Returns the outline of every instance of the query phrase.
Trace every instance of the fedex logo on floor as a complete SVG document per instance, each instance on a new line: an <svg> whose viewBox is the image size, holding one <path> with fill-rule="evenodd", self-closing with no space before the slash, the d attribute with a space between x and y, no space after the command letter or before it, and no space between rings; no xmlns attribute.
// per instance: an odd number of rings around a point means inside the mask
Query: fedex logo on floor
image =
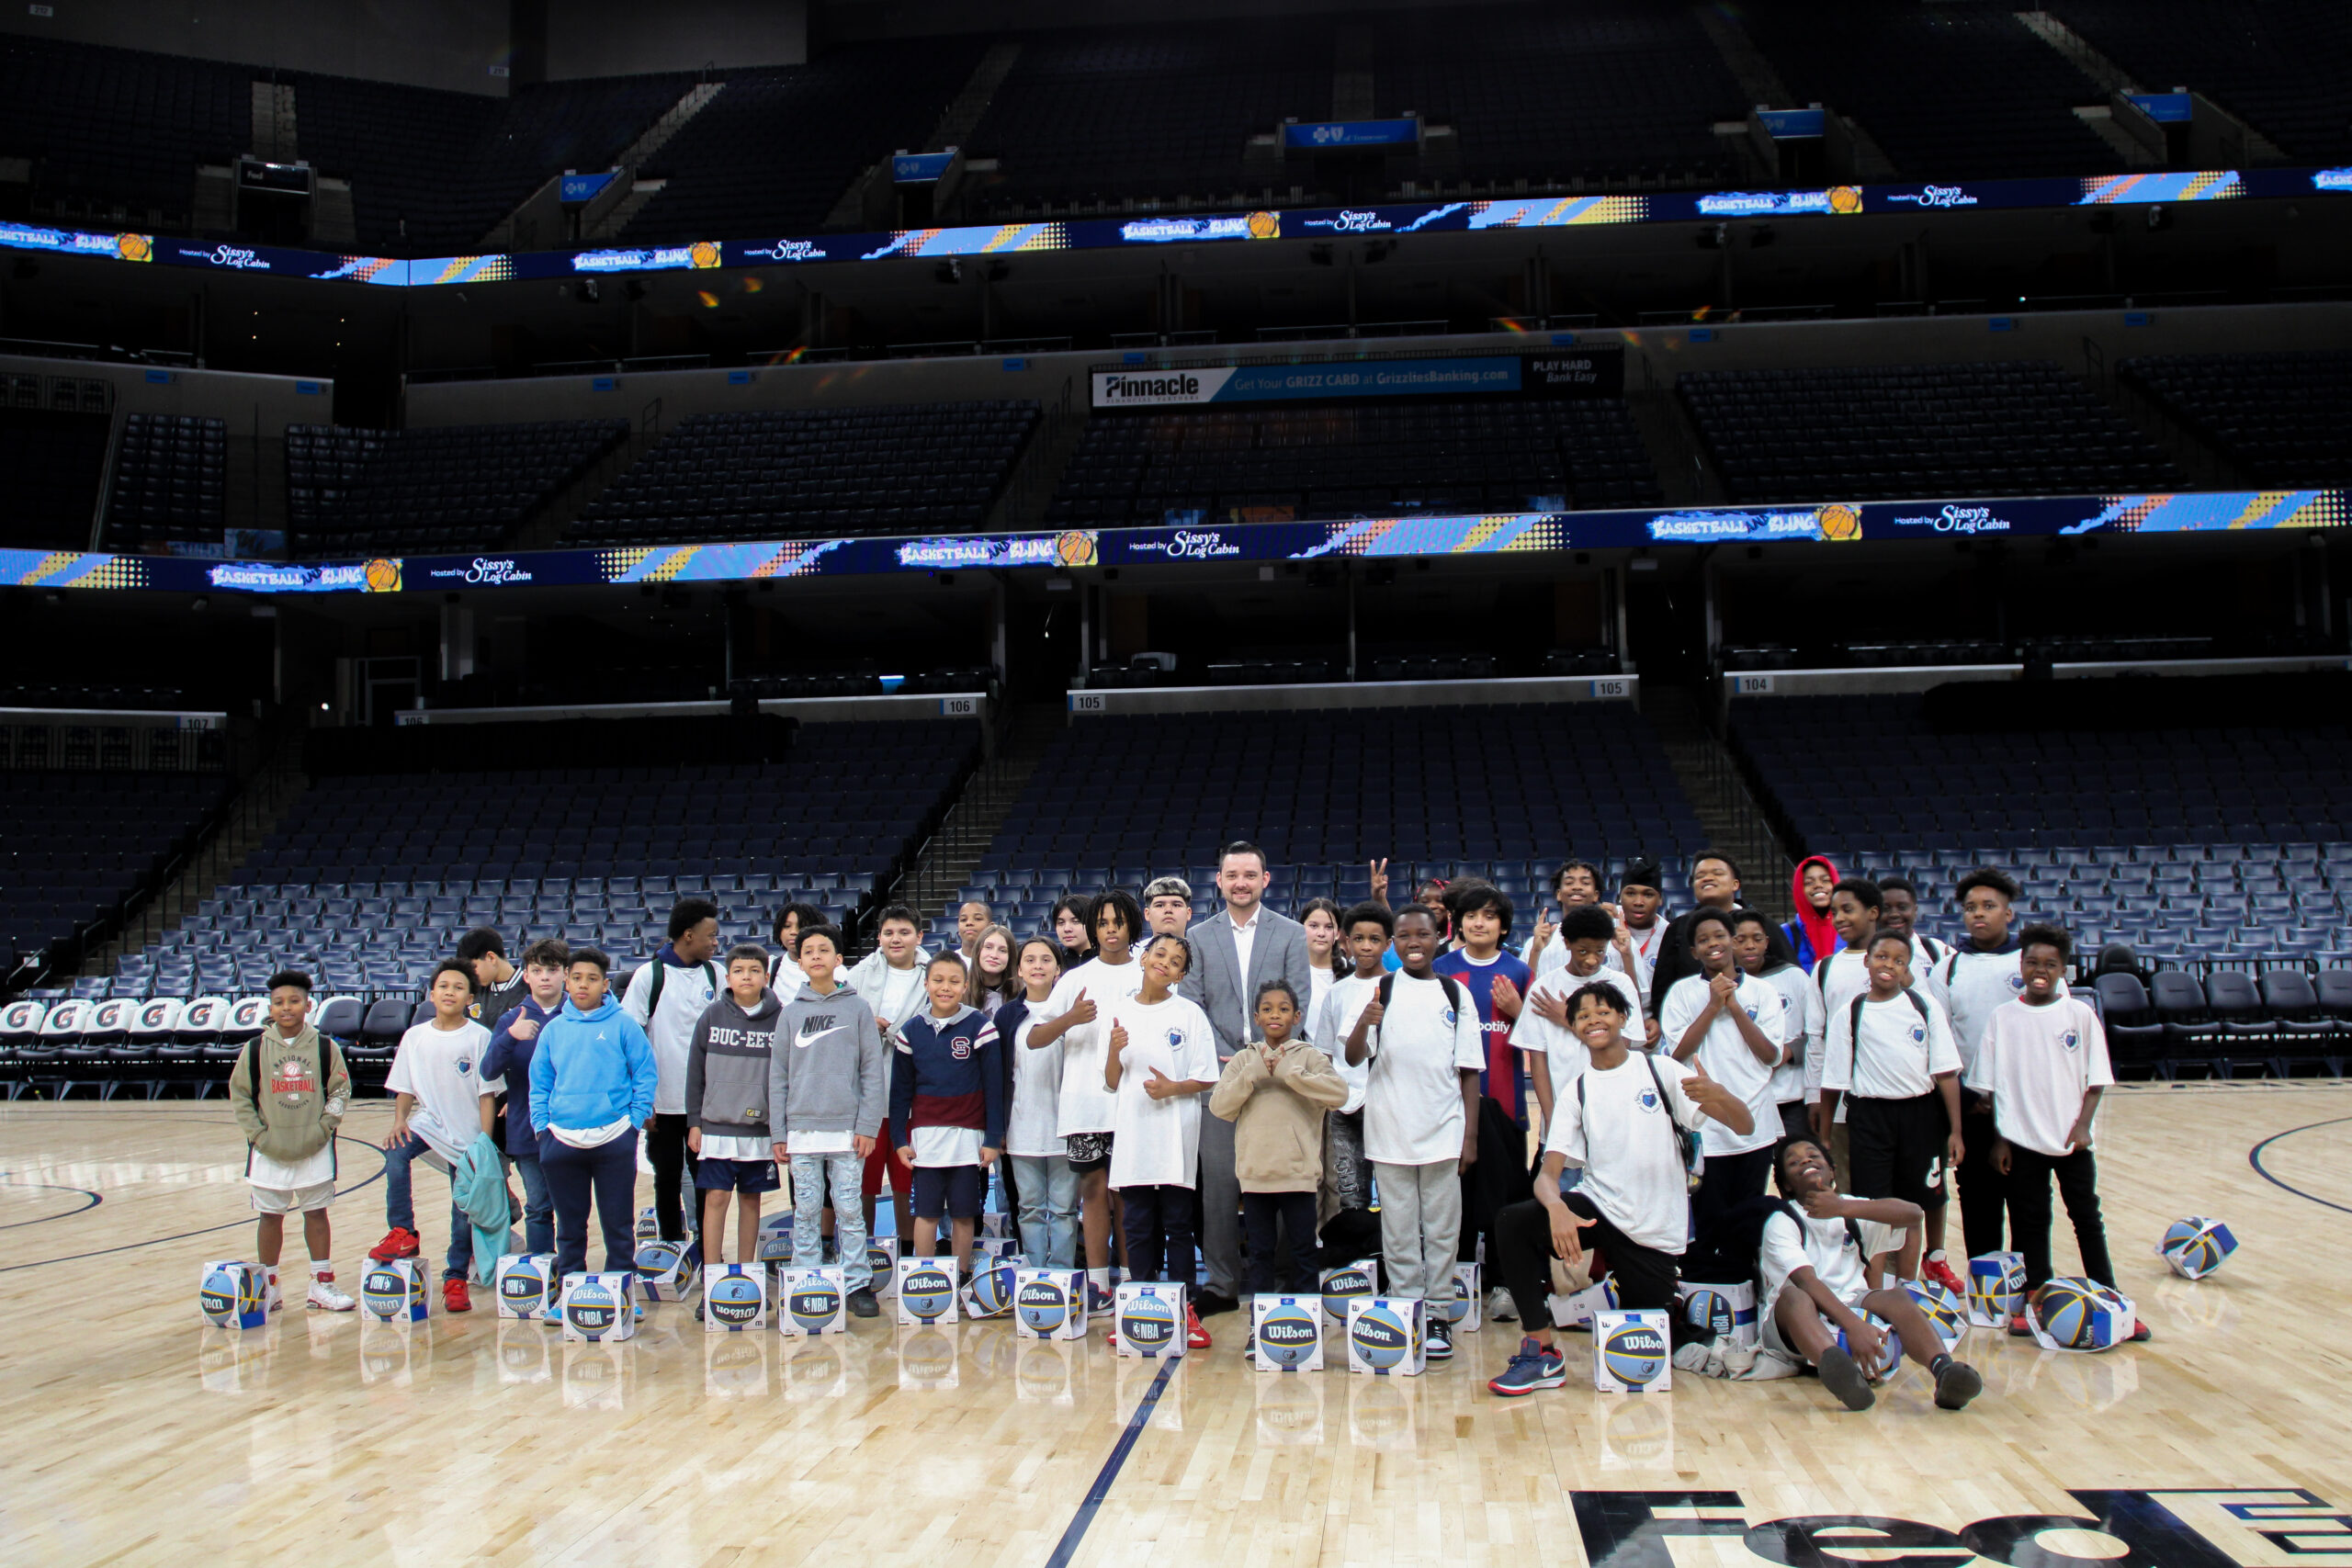
<svg viewBox="0 0 2352 1568"><path fill-rule="evenodd" d="M1804 1516L1754 1521L1737 1492L1573 1492L1571 1495L1587 1559L1598 1568L1678 1568L1677 1538L1738 1538L1754 1557L1784 1568L1871 1568L1899 1562L1905 1568L1967 1568L1980 1558L2004 1568L2308 1568L2316 1563L2352 1564L2352 1517L2305 1488L2069 1490L2079 1514L2023 1513L1978 1519L1957 1529L1898 1517L1853 1515ZM1703 1560L1691 1551L1680 1558L1686 1568ZM1723 1562L1719 1550L1705 1560Z"/></svg>

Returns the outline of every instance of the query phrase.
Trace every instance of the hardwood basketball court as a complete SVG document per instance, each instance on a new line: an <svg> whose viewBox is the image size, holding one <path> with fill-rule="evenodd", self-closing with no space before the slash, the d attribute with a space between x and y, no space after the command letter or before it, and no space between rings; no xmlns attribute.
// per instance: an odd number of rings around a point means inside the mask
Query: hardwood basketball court
<svg viewBox="0 0 2352 1568"><path fill-rule="evenodd" d="M12 1563L541 1564L1563 1564L1604 1557L1616 1568L1962 1567L1980 1554L2022 1568L2352 1568L2352 1085L2124 1086L2102 1117L2103 1193L2120 1279L2156 1338L2101 1355L2064 1356L1974 1330L1961 1353L1985 1371L1985 1393L1962 1414L1938 1412L1916 1367L1886 1388L1875 1411L1848 1415L1811 1379L1742 1385L1680 1374L1666 1395L1593 1394L1587 1342L1570 1336L1570 1388L1505 1403L1483 1388L1517 1343L1513 1325L1460 1337L1455 1360L1412 1380L1250 1371L1238 1315L1210 1319L1218 1345L1173 1367L1115 1359L1103 1343L1017 1343L1007 1320L920 1331L859 1322L844 1340L705 1335L685 1305L653 1306L639 1339L615 1348L562 1346L550 1327L496 1321L483 1290L474 1312L401 1328L301 1311L299 1227L288 1226L288 1311L243 1335L206 1326L193 1301L203 1260L251 1255L235 1126L222 1104L14 1104L0 1111L0 1560ZM390 1106L375 1100L349 1116L334 1233L345 1285L384 1227L376 1157ZM2194 1213L2225 1219L2243 1246L2214 1279L2179 1280L2152 1253L2166 1222ZM430 1260L446 1214L431 1175L419 1180ZM2069 1533L2064 1519L2097 1517L2105 1533ZM2058 1267L2074 1260L2062 1214Z"/></svg>

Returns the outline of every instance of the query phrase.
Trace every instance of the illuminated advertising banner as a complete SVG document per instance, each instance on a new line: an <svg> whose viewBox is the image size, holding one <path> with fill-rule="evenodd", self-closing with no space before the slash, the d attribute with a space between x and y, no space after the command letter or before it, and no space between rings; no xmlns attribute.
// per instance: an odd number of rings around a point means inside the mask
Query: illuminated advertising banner
<svg viewBox="0 0 2352 1568"><path fill-rule="evenodd" d="M1283 146L1293 151L1327 151L1351 148L1403 146L1418 143L1420 134L1420 122L1413 118L1366 120L1288 123L1282 128Z"/></svg>
<svg viewBox="0 0 2352 1568"><path fill-rule="evenodd" d="M1623 355L1621 348L1600 347L1544 355L1412 358L1309 365L1262 364L1184 368L1145 366L1091 373L1090 405L1100 411L1145 410L1279 400L1528 393L1548 396L1614 396L1623 386Z"/></svg>
<svg viewBox="0 0 2352 1568"><path fill-rule="evenodd" d="M0 586L207 592L328 594L729 581L975 570L1078 569L1194 562L1277 562L1338 558L1460 557L1733 543L1836 544L1954 536L2123 535L2320 528L2352 526L2352 495L2341 490L2305 490L2016 499L1818 503L1811 506L1659 508L1566 513L1438 514L1111 528L1072 527L1032 534L738 542L322 562L209 561L182 557L0 549Z"/></svg>
<svg viewBox="0 0 2352 1568"><path fill-rule="evenodd" d="M0 249L220 271L413 288L729 267L1259 242L1359 233L1375 235L1752 219L1838 218L1944 208L2024 209L2287 197L2352 191L2352 167L2144 172L2091 177L1829 186L1807 189L1523 197L1344 208L1030 221L888 231L400 260L174 239L130 232L86 232L18 221L0 222Z"/></svg>

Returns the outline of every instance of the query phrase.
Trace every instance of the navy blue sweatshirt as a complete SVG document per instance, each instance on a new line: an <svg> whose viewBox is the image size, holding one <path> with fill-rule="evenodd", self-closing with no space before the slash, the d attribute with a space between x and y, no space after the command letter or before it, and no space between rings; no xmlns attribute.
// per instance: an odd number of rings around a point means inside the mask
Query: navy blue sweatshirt
<svg viewBox="0 0 2352 1568"><path fill-rule="evenodd" d="M1002 1148L1007 1105L999 1057L1001 1049L996 1031L985 1014L967 1005L956 1017L941 1020L925 1009L899 1026L891 1078L890 1126L893 1147L911 1146L914 1128L931 1126L981 1129L983 1147Z"/></svg>
<svg viewBox="0 0 2352 1568"><path fill-rule="evenodd" d="M528 1017L542 1028L561 1010L560 1000L556 1009L543 1009L526 994L520 1004L495 1020L491 1040L482 1058L480 1075L485 1079L503 1077L507 1083L505 1151L512 1156L536 1157L539 1149L531 1117L530 1066L539 1036L518 1040L507 1032L517 1021Z"/></svg>

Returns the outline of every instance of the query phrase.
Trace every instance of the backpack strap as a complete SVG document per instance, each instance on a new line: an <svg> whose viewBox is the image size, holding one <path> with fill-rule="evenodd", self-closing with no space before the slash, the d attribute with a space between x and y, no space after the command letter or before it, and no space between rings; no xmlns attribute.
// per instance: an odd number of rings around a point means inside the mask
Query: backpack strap
<svg viewBox="0 0 2352 1568"><path fill-rule="evenodd" d="M1867 992L1855 996L1849 1007L1849 1031L1855 1054L1859 1057L1859 1023L1862 1010L1869 998ZM1906 987L1901 994L1917 1014L1923 1025L1931 1025L1931 1017L1928 1004L1915 990Z"/></svg>

